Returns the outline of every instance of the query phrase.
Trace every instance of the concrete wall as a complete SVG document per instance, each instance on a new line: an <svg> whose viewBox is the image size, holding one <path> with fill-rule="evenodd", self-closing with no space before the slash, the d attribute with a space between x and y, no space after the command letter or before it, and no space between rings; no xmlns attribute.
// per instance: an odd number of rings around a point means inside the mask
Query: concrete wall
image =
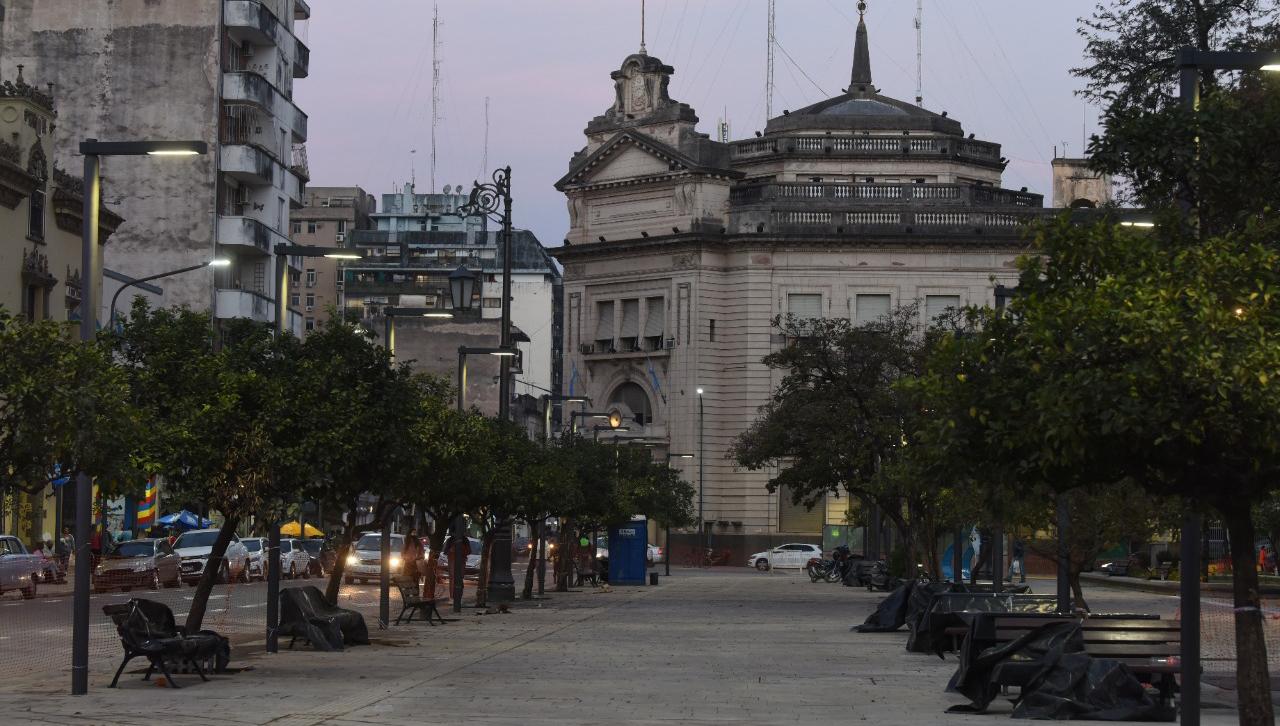
<svg viewBox="0 0 1280 726"><path fill-rule="evenodd" d="M60 137L71 142L58 145L53 156L61 167L78 176L82 165L75 141L90 137L106 140L155 139L200 139L214 147L218 109L218 27L221 2L157 2L153 0L9 0L0 30L0 73L11 79L21 63L27 78L55 84ZM103 160L105 202L127 219L108 244L106 266L135 278L194 264L213 258L216 159L211 155L191 158L113 158ZM166 280L167 302L208 309L212 301L212 271L201 270Z"/></svg>
<svg viewBox="0 0 1280 726"><path fill-rule="evenodd" d="M395 352L397 361L410 363L414 370L439 376L456 385L459 347L498 347L499 327L497 321L471 319L458 322L447 320L424 320L404 318L396 320L395 333ZM488 417L497 415L499 397L498 392L499 358L488 355L468 356L468 382L466 394L468 408L475 407ZM380 334L382 318L372 318Z"/></svg>

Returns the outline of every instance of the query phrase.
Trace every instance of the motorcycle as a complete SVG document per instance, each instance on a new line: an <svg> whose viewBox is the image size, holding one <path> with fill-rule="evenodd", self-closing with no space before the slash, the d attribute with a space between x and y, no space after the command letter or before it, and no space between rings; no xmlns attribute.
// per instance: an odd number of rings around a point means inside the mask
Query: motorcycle
<svg viewBox="0 0 1280 726"><path fill-rule="evenodd" d="M834 560L829 560L816 557L809 559L805 569L812 582L817 582L825 579L836 569Z"/></svg>
<svg viewBox="0 0 1280 726"><path fill-rule="evenodd" d="M902 584L903 580L891 576L886 562L880 560L875 562L869 567L865 576L867 590L871 592L880 591L885 592L894 590Z"/></svg>

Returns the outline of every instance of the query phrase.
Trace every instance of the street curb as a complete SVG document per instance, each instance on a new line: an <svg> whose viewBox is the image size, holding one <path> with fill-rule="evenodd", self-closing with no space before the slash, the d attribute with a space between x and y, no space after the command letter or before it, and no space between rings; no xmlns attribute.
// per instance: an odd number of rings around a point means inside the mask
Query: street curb
<svg viewBox="0 0 1280 726"><path fill-rule="evenodd" d="M1176 581L1145 580L1131 577L1102 575L1091 573L1081 573L1080 578L1083 583L1089 583L1106 587L1164 594L1179 594L1181 582ZM1200 591L1230 596L1233 592L1232 583L1215 583L1200 583ZM1265 586L1260 588L1260 593L1264 595L1280 595L1280 587L1272 586Z"/></svg>

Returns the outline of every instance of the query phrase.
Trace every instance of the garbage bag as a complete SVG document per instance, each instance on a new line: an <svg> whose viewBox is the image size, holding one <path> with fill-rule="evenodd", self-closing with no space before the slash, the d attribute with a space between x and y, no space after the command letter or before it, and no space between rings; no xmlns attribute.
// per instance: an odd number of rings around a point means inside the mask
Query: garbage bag
<svg viewBox="0 0 1280 726"><path fill-rule="evenodd" d="M975 619L970 624L970 631L961 648L958 669L947 686L946 691L962 694L970 699L971 704L954 706L946 710L950 713L982 713L1001 690L992 677L997 666L1006 661L1015 661L1043 665L1049 653L1078 653L1084 650L1083 633L1076 622L1050 624L1030 631L1014 640L978 651L981 646L976 635L979 620Z"/></svg>
<svg viewBox="0 0 1280 726"><path fill-rule="evenodd" d="M865 621L862 625L855 626L851 629L857 632L892 632L897 630L905 624L907 616L909 600L916 585L916 581L908 581L893 591L881 601L877 608Z"/></svg>
<svg viewBox="0 0 1280 726"><path fill-rule="evenodd" d="M1024 689L1013 710L1013 718L1065 720L1074 719L1106 721L1173 721L1176 716L1173 709L1161 704L1148 693L1126 665L1115 660L1094 658L1085 653L1059 653L1048 654L1046 666Z"/></svg>

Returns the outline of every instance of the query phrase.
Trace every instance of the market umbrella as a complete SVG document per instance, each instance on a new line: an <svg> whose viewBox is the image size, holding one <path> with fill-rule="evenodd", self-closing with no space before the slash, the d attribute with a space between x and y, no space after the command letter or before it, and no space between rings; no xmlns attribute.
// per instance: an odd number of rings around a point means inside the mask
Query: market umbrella
<svg viewBox="0 0 1280 726"><path fill-rule="evenodd" d="M212 524L211 520L207 519L202 519L195 514L187 510L183 510L177 513L170 514L160 517L157 521L160 525L167 526L176 526L180 528L186 529L209 528Z"/></svg>
<svg viewBox="0 0 1280 726"><path fill-rule="evenodd" d="M295 537L299 536L300 524L297 520L284 524L281 528L281 535ZM323 532L309 523L305 525L305 537L323 537Z"/></svg>

